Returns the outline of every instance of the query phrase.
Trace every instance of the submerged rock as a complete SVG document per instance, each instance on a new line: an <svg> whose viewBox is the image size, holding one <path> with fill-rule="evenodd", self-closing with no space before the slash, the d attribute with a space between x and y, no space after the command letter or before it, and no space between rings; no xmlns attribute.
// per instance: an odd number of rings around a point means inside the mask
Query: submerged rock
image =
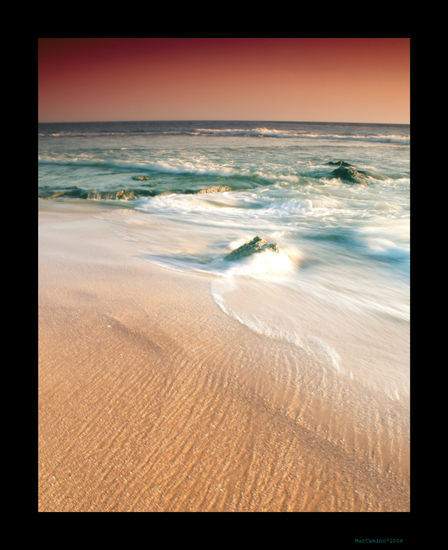
<svg viewBox="0 0 448 550"><path fill-rule="evenodd" d="M221 185L217 186L213 186L208 188L201 189L197 191L195 191L195 194L213 193L230 191L232 187Z"/></svg>
<svg viewBox="0 0 448 550"><path fill-rule="evenodd" d="M349 183L368 184L366 171L358 170L349 164L344 161L339 161L338 166L339 167L332 171L332 176L340 179L345 182ZM336 164L331 162L327 164Z"/></svg>
<svg viewBox="0 0 448 550"><path fill-rule="evenodd" d="M68 187L64 189L54 190L49 190L45 189L39 190L39 198L46 199L54 199L59 197L64 196L64 198L68 197L73 198L86 198L86 193L81 189L75 186L71 186L73 187Z"/></svg>
<svg viewBox="0 0 448 550"><path fill-rule="evenodd" d="M89 200L129 200L134 199L141 195L144 196L152 196L154 192L147 190L126 189L106 191L91 191L75 187L71 187L63 190L59 190L51 192L45 191L39 194L39 198L50 199L58 198L62 196L65 198L73 198Z"/></svg>
<svg viewBox="0 0 448 550"><path fill-rule="evenodd" d="M94 192L88 193L86 198L89 200L99 200L103 199L110 200L130 200L135 198L137 196L133 190L123 190L107 192Z"/></svg>
<svg viewBox="0 0 448 550"><path fill-rule="evenodd" d="M232 188L228 186L212 186L214 187L205 188L197 190L195 189L184 189L180 188L168 189L161 191L155 191L150 194L160 196L174 194L188 195L195 194L203 194L223 192L232 190Z"/></svg>
<svg viewBox="0 0 448 550"><path fill-rule="evenodd" d="M150 179L149 176L133 176L132 179L138 181L148 181Z"/></svg>
<svg viewBox="0 0 448 550"><path fill-rule="evenodd" d="M249 255L267 250L271 250L277 253L279 252L278 244L273 243L269 243L258 235L250 241L237 248L224 257L224 259L230 261L237 260L241 258L249 256Z"/></svg>
<svg viewBox="0 0 448 550"><path fill-rule="evenodd" d="M120 200L128 200L133 199L137 196L136 195L135 191L131 190L120 190L115 193L115 199Z"/></svg>
<svg viewBox="0 0 448 550"><path fill-rule="evenodd" d="M230 186L219 185L197 190L191 189L188 190L179 188L177 189L168 189L161 191L154 188L148 189L140 187L133 189L125 189L105 191L88 190L75 187L67 188L63 190L48 190L44 189L39 191L39 197L45 199L53 199L62 196L65 198L76 198L90 200L131 200L139 197L175 194L203 194L223 192L232 190ZM136 176L135 178L150 179L145 176Z"/></svg>

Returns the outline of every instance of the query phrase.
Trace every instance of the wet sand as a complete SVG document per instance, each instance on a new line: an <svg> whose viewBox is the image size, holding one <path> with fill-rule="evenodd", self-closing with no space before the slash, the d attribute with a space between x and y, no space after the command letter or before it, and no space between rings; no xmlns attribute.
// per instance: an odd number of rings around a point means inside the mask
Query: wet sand
<svg viewBox="0 0 448 550"><path fill-rule="evenodd" d="M296 346L258 335L224 314L210 296L210 277L170 271L138 257L132 244L117 237L101 217L100 207L39 201L39 511L80 512L170 511L321 512L409 511L409 402L393 400L339 377L337 373L313 362Z"/></svg>

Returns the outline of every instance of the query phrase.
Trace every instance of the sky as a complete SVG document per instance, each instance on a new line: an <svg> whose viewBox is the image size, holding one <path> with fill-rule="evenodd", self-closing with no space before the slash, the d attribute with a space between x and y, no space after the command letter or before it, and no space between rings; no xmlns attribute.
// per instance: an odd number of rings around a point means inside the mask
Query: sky
<svg viewBox="0 0 448 550"><path fill-rule="evenodd" d="M38 42L38 122L153 120L235 120L410 123L410 38L40 38Z"/></svg>

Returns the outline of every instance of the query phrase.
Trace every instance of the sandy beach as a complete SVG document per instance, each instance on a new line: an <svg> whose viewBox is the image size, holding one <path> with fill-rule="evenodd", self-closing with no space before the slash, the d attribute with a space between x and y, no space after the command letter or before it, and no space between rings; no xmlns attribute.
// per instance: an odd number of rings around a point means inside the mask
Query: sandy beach
<svg viewBox="0 0 448 550"><path fill-rule="evenodd" d="M260 336L221 311L210 295L210 276L184 273L157 266L137 255L132 242L117 238L107 220L120 215L120 208L104 211L94 202L83 204L39 200L39 512L232 512L348 512L409 511L409 402L393 399L344 378L310 358L295 345Z"/></svg>

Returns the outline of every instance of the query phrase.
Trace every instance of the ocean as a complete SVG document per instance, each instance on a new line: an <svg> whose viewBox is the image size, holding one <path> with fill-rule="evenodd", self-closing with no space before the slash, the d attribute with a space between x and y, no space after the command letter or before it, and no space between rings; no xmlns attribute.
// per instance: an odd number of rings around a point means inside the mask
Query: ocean
<svg viewBox="0 0 448 550"><path fill-rule="evenodd" d="M154 121L142 122L40 123L38 129L38 191L39 199L88 205L95 201L102 217L115 234L133 244L137 258L210 280L209 289L215 303L224 313L271 342L288 341L322 366L348 382L354 380L393 400L409 399L410 247L410 125L244 121ZM241 254L228 255L251 241ZM255 236L263 246L256 248Z"/></svg>

